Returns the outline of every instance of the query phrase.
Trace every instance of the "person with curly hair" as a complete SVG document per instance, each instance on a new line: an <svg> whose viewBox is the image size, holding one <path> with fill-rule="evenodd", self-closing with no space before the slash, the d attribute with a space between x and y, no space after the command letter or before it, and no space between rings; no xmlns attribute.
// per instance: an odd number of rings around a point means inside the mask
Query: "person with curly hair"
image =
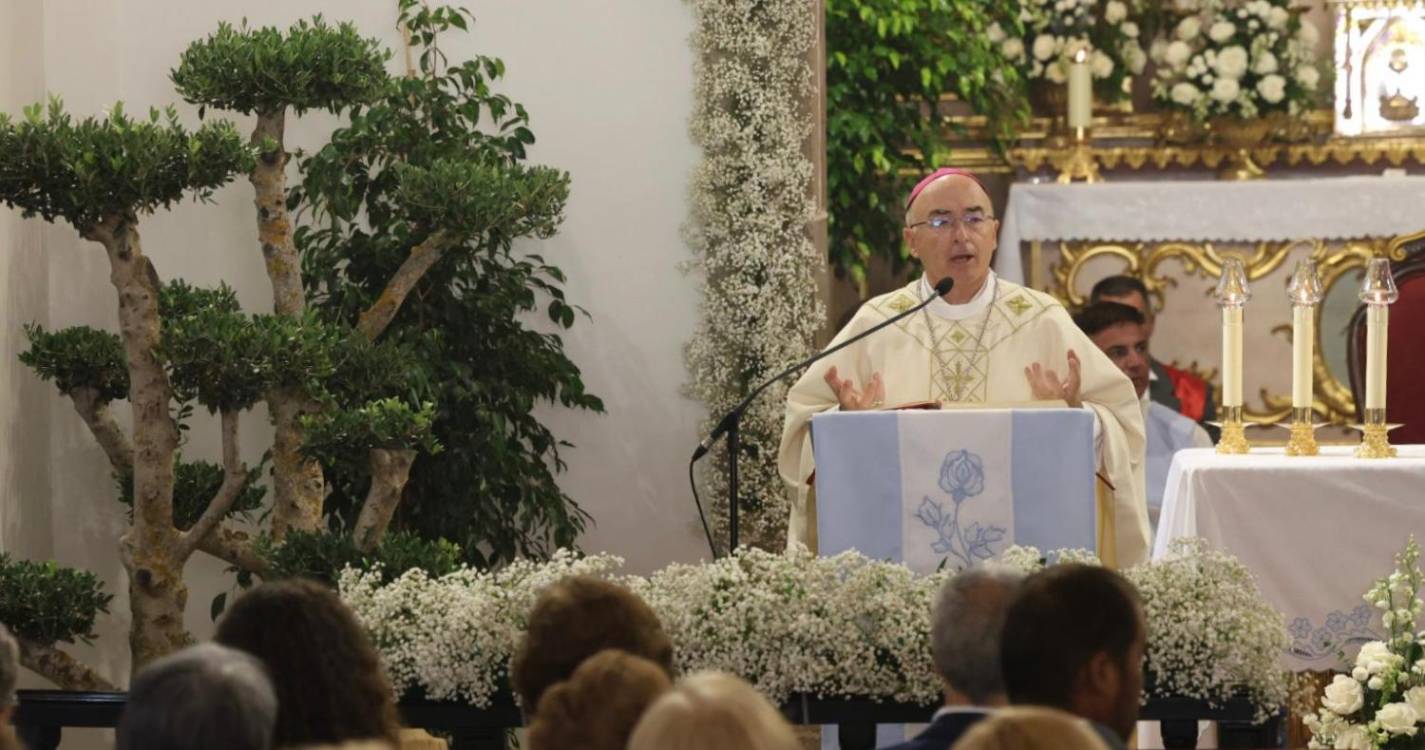
<svg viewBox="0 0 1425 750"><path fill-rule="evenodd" d="M585 660L568 679L548 687L541 698L535 718L526 732L530 750L560 750L577 746L586 750L624 750L634 727L648 706L673 686L664 668L646 659L615 649L607 649Z"/></svg>
<svg viewBox="0 0 1425 750"><path fill-rule="evenodd" d="M215 639L218 643L253 654L265 664L276 689L279 705L273 747L284 748L375 739L398 747L399 726L394 694L367 633L335 591L313 581L292 579L261 584L238 599L220 622Z"/></svg>
<svg viewBox="0 0 1425 750"><path fill-rule="evenodd" d="M550 686L568 679L586 659L605 649L616 649L652 661L671 677L673 652L672 645L657 616L643 600L623 586L590 576L572 576L553 584L540 594L528 618L525 634L514 657L511 672L512 684L527 718L532 720L537 714L542 696Z"/></svg>
<svg viewBox="0 0 1425 750"><path fill-rule="evenodd" d="M16 736L11 722L17 702L16 691L19 668L19 646L17 641L5 626L0 625L0 750L20 750L21 746Z"/></svg>

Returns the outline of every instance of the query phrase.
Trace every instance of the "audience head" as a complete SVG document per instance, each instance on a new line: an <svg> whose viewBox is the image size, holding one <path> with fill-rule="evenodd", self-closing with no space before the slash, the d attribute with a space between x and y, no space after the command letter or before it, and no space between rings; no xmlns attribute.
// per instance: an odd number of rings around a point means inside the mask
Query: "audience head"
<svg viewBox="0 0 1425 750"><path fill-rule="evenodd" d="M970 728L955 745L956 750L1108 750L1107 742L1083 719L1056 709L1033 707L1014 707L998 711Z"/></svg>
<svg viewBox="0 0 1425 750"><path fill-rule="evenodd" d="M366 632L334 590L312 581L292 579L261 584L238 599L220 623L214 640L258 657L266 665L280 702L274 743L280 747L376 739L395 743L399 730L393 693Z"/></svg>
<svg viewBox="0 0 1425 750"><path fill-rule="evenodd" d="M1147 391L1150 381L1149 333L1143 314L1136 308L1116 302L1103 301L1089 305L1073 317L1075 323L1109 358L1132 382L1140 397Z"/></svg>
<svg viewBox="0 0 1425 750"><path fill-rule="evenodd" d="M1078 564L1057 564L1026 578L1008 612L1003 633L1001 665L1011 703L1056 707L1107 726L1126 741L1136 719L1142 684L1142 662L1147 639L1138 593L1126 579L1107 568Z"/></svg>
<svg viewBox="0 0 1425 750"><path fill-rule="evenodd" d="M751 685L737 677L715 672L704 672L687 677L653 703L638 723L629 741L628 750L798 750L799 744L793 729L777 709Z"/></svg>
<svg viewBox="0 0 1425 750"><path fill-rule="evenodd" d="M528 717L536 716L542 695L551 685L569 678L584 660L605 649L617 649L657 664L668 674L672 673L672 645L656 615L648 605L626 588L611 582L587 576L572 576L555 583L541 593L530 613L524 637L512 662L512 684Z"/></svg>
<svg viewBox="0 0 1425 750"><path fill-rule="evenodd" d="M982 566L953 576L940 590L932 617L931 643L935 669L945 685L947 704L1002 705L1006 703L1005 686L1000 666L1000 646L1005 617L1022 577L1018 572L1005 568Z"/></svg>
<svg viewBox="0 0 1425 750"><path fill-rule="evenodd" d="M154 662L137 674L129 691L128 701L117 731L117 750L267 750L272 747L278 708L277 697L261 661L246 653L211 642L191 647Z"/></svg>
<svg viewBox="0 0 1425 750"><path fill-rule="evenodd" d="M615 649L607 649L585 660L567 680L553 684L545 690L527 734L531 750L560 750L579 746L588 750L624 750L634 727L650 704L673 686L663 666Z"/></svg>
<svg viewBox="0 0 1425 750"><path fill-rule="evenodd" d="M21 747L10 724L17 702L16 688L18 682L19 660L19 646L16 640L4 626L0 624L0 750L17 750Z"/></svg>
<svg viewBox="0 0 1425 750"><path fill-rule="evenodd" d="M1094 304L1106 301L1119 303L1135 308L1144 316L1147 336L1151 338L1155 323L1153 310L1149 302L1149 293L1143 281L1136 277L1124 275L1105 277L1091 288L1089 303Z"/></svg>

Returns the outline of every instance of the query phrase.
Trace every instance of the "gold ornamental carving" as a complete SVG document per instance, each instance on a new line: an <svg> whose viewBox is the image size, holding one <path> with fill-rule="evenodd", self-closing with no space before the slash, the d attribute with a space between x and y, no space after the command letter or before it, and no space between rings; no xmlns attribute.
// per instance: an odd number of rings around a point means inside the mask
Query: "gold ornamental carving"
<svg viewBox="0 0 1425 750"><path fill-rule="evenodd" d="M1385 257L1395 262L1405 259L1405 246L1425 238L1425 232L1400 237L1351 241L1333 247L1320 240L1257 243L1249 252L1224 252L1212 243L1166 242L1162 243L1062 242L1059 257L1052 270L1049 292L1074 309L1087 303L1085 295L1080 293L1079 277L1086 265L1097 258L1112 258L1122 264L1114 272L1141 278L1149 292L1154 308L1162 309L1165 290L1178 284L1178 279L1163 273L1159 268L1166 260L1179 260L1187 274L1209 279L1219 277L1225 257L1242 256L1249 280L1255 281L1276 271L1293 252L1309 246L1311 259L1316 260L1324 289L1328 295L1333 287L1349 278L1352 271L1361 271L1372 257ZM1315 328L1317 339L1313 354L1314 410L1328 424L1345 425L1355 422L1355 404L1348 385L1330 369L1321 344L1323 307L1317 306ZM1273 393L1261 388L1258 395L1261 403L1244 407L1243 420L1248 423L1278 423L1292 415L1291 393ZM1187 368L1212 383L1217 372L1198 370L1195 362ZM1284 323L1272 328L1274 334L1290 335L1291 325Z"/></svg>

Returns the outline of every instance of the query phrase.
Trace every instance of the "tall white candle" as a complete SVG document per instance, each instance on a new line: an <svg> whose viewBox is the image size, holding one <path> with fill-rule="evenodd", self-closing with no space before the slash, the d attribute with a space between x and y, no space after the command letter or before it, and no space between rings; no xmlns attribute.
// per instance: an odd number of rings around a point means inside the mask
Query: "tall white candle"
<svg viewBox="0 0 1425 750"><path fill-rule="evenodd" d="M1388 306L1383 304L1369 304L1368 309L1367 350L1366 363L1366 409L1384 409L1386 405L1386 373L1388 310Z"/></svg>
<svg viewBox="0 0 1425 750"><path fill-rule="evenodd" d="M1243 319L1241 306L1227 305L1222 308L1223 321L1222 354L1223 386L1222 391L1222 403L1224 407L1242 406L1242 345Z"/></svg>
<svg viewBox="0 0 1425 750"><path fill-rule="evenodd" d="M1091 125L1092 107L1092 85L1091 72L1087 60L1087 54L1081 50L1069 64L1068 85L1068 110L1067 117L1069 129L1087 128Z"/></svg>
<svg viewBox="0 0 1425 750"><path fill-rule="evenodd" d="M1296 408L1310 408L1313 404L1313 389L1314 307L1307 305L1293 305L1293 376L1292 405Z"/></svg>

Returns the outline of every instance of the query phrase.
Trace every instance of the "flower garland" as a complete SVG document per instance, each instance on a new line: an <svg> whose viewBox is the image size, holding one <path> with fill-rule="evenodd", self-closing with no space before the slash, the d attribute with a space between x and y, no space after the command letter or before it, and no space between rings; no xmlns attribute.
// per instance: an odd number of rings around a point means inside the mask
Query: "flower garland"
<svg viewBox="0 0 1425 750"><path fill-rule="evenodd" d="M686 233L695 258L691 265L705 276L699 326L686 349L689 394L708 405L707 430L762 380L807 355L825 316L814 278L823 261L806 232L815 208L810 188L814 171L803 150L813 122L802 106L814 90L814 74L806 58L816 39L815 4L800 0L691 0L696 24L691 43L696 53L692 136L704 155L692 178L692 210ZM781 383L768 389L746 412L741 423L743 454L740 464L743 538L750 544L778 549L784 544L789 511L786 489L775 468L788 386ZM702 485L712 499L720 536L726 531L726 452L719 448L705 465Z"/></svg>
<svg viewBox="0 0 1425 750"><path fill-rule="evenodd" d="M487 707L505 679L532 606L541 590L565 575L586 574L617 580L641 596L658 615L673 643L679 671L718 669L744 677L775 702L799 692L824 697L865 697L932 704L941 690L932 668L929 640L932 603L951 571L918 577L903 565L870 559L854 551L820 558L799 547L780 554L745 548L712 563L670 566L646 578L615 575L623 560L606 555L581 559L562 549L547 563L520 562L497 572L463 570L435 579L416 569L383 584L380 571L343 570L340 593L371 633L398 694L420 689L430 698ZM1178 547L1175 558L1126 571L1142 595L1149 631L1147 661L1155 697L1190 695L1215 702L1248 692L1265 712L1275 711L1285 699L1285 680L1276 659L1288 642L1282 617L1266 605L1240 562L1198 544ZM1011 547L998 561L1028 572L1044 567L1044 556L1031 547ZM1098 563L1090 552L1070 550L1054 554L1054 562Z"/></svg>
<svg viewBox="0 0 1425 750"><path fill-rule="evenodd" d="M1107 0L1099 10L1099 0L1028 0L1021 4L1018 21L1023 24L1024 36L1009 36L1000 23L993 24L988 31L989 40L1000 45L1006 57L1018 65L1026 79L1060 85L1067 82L1069 61L1080 48L1090 51L1089 64L1096 94L1104 102L1114 102L1128 97L1131 92L1127 88L1132 76L1142 73L1148 58L1140 42L1142 31L1137 20L1142 14L1142 0Z"/></svg>

